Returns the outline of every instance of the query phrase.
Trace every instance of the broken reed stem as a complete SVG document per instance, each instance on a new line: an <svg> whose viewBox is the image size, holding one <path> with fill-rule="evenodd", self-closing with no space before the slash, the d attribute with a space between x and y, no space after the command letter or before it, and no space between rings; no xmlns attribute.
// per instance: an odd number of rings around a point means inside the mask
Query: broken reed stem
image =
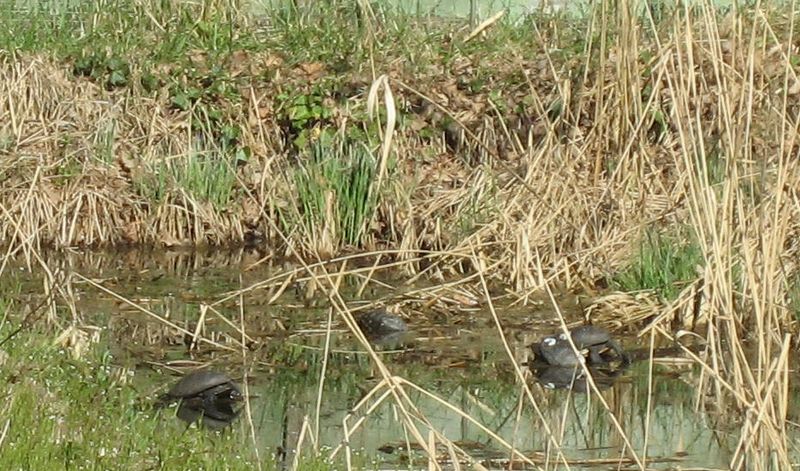
<svg viewBox="0 0 800 471"><path fill-rule="evenodd" d="M243 375L242 380L243 390L245 401L245 414L247 421L253 452L256 458L258 471L262 471L263 467L261 461L254 421L253 421L249 383L248 379L249 377L247 365L248 352L247 345L252 340L247 337L245 333L245 327L244 296L239 296L239 331L241 335L240 342L240 349ZM242 277L240 273L239 278L239 285L242 285Z"/></svg>
<svg viewBox="0 0 800 471"><path fill-rule="evenodd" d="M330 343L332 327L333 309L328 309L328 312L325 335L325 341L323 351L323 359L320 374L315 411L314 430L315 436L319 437L320 423L323 394L326 375L329 356L330 354Z"/></svg>

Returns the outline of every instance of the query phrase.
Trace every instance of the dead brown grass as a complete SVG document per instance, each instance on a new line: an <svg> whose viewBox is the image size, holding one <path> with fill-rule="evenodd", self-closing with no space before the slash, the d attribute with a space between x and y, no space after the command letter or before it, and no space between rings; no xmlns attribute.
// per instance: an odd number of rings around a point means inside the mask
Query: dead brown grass
<svg viewBox="0 0 800 471"><path fill-rule="evenodd" d="M533 103L527 113L507 115L481 94L467 95L458 87L459 67L432 77L389 76L387 82L400 109L426 105L431 112L417 117L428 124L450 114L461 126L456 146L443 133L433 141L422 139L412 127L397 131L392 145L398 160L396 172L386 177L375 219L362 249L395 249L389 256L409 272L445 280L450 274L479 273L486 283L507 285L519 299L549 286L590 289L626 265L644 228L692 227L705 257L696 278L675 301L663 306L647 295L607 297L588 313L599 316L610 307L627 322L638 321L666 337L677 327L701 328L709 345L706 359L694 357L706 374L698 397L715 397L711 406L719 415L732 408L740 412L743 434L730 468L761 470L791 467L787 451L785 423L788 397L788 371L797 319L790 307L792 284L797 282L800 245L800 166L797 162L800 97L792 16L775 20L766 9L719 18L705 6L677 11L667 25L651 36L648 22L636 19L628 9L596 11L601 38L613 29L623 33L591 50L583 77L574 78L568 61L558 62L545 51L532 58L522 50L503 65L526 77L522 86L506 96L510 110L523 95ZM253 231L264 235L263 246L280 253L327 258L346 249L329 227L306 227L304 232L284 234L275 219L278 209L294 203L295 190L286 170L295 164L267 110L274 108L267 90L253 88L240 117L244 126L243 142L255 150L253 158L237 172L241 192L225 212L172 187L158 203L142 195L136 183L158 174L158 164L191 154L192 137L186 115L168 110L163 99L109 91L69 76L63 66L43 57L5 58L0 65L0 116L8 117L0 132L11 139L2 166L0 241L26 247L136 243L168 245L243 242ZM289 277L263 282L276 294L302 274L327 292L336 312L353 328L352 317L337 291L334 274L304 266ZM408 407L403 416L420 445L432 449L441 436L424 437L414 426L418 418L403 391L414 383L392 376L373 353L389 395ZM113 124L116 134L109 159L103 161L95 150ZM548 107L559 102L562 112L548 116Z"/></svg>

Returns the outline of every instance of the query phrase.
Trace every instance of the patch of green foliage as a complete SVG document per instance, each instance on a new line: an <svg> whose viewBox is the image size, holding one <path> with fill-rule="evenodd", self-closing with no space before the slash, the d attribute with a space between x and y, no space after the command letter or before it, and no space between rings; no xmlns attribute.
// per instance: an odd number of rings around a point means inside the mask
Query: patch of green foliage
<svg viewBox="0 0 800 471"><path fill-rule="evenodd" d="M75 62L73 66L73 73L77 76L91 77L96 81L103 84L105 88L110 90L128 85L130 76L130 64L124 59L113 55L109 55L104 52L92 51L85 55L79 57Z"/></svg>
<svg viewBox="0 0 800 471"><path fill-rule="evenodd" d="M200 202L209 202L216 210L222 210L227 207L233 198L237 187L236 168L237 157L211 151L200 151L178 159L162 160L158 163L158 169L148 173L146 177L141 180L135 182L140 193L151 202L161 203L166 201L177 192L184 191L191 197Z"/></svg>
<svg viewBox="0 0 800 471"><path fill-rule="evenodd" d="M373 188L376 180L376 160L372 152L362 144L352 143L345 139L324 134L311 144L294 173L294 181L297 191L297 206L295 210L296 217L283 218L284 225L296 221L311 230L330 223L329 216L333 210L334 226L343 243L358 246L374 213L377 188Z"/></svg>
<svg viewBox="0 0 800 471"><path fill-rule="evenodd" d="M655 290L666 300L674 299L686 283L696 278L696 267L702 264L703 258L700 246L690 238L681 235L665 234L654 229L646 231L642 240L638 255L625 270L615 276L612 281L614 288L626 291L633 291L647 289Z"/></svg>
<svg viewBox="0 0 800 471"><path fill-rule="evenodd" d="M239 144L241 129L235 122L225 116L215 105L198 102L193 104L186 102L187 110L191 115L191 135L193 151L188 155L158 160L155 169L140 180L134 181L140 194L152 202L160 203L166 201L175 191L184 191L191 197L200 202L208 202L217 210L225 210L234 197L238 185L236 174L238 166L247 162L251 155L251 148Z"/></svg>
<svg viewBox="0 0 800 471"><path fill-rule="evenodd" d="M187 430L185 424L169 416L170 410L154 411L149 399L132 385L131 376L126 369L117 367L107 351L97 346L78 359L53 343L51 334L45 332L25 331L4 345L5 360L0 370L2 394L5 400L3 419L6 429L0 463L1 469L211 469L250 470L256 467L255 457L244 428L231 427L227 432L219 433L193 427ZM276 469L266 459L266 469ZM2 329L2 337L6 336L10 329Z"/></svg>
<svg viewBox="0 0 800 471"><path fill-rule="evenodd" d="M282 94L277 97L278 107L278 115L283 123L283 127L292 139L292 144L299 149L306 148L313 138L312 133L320 127L325 127L330 124L329 121L333 114L333 110L324 105L325 91L316 85L309 93Z"/></svg>
<svg viewBox="0 0 800 471"><path fill-rule="evenodd" d="M720 148L720 140L712 140L707 144L708 150L704 155L699 154L695 164L698 177L712 186L718 187L718 192L722 191L720 184L726 180L727 174L726 175L728 162L723 158L724 153Z"/></svg>

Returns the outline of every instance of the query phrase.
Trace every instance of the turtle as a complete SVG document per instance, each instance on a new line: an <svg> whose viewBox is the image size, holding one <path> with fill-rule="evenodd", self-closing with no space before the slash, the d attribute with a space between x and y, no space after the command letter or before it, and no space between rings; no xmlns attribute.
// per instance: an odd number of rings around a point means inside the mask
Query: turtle
<svg viewBox="0 0 800 471"><path fill-rule="evenodd" d="M242 400L242 395L238 386L225 374L209 370L199 370L185 376L175 384L170 389L161 399L162 403L169 403L179 400L200 408L202 404L231 403Z"/></svg>
<svg viewBox="0 0 800 471"><path fill-rule="evenodd" d="M548 336L532 346L537 359L542 359L547 364L551 366L566 367L574 367L585 362L585 351L579 351L580 355L577 355L568 341L555 336Z"/></svg>
<svg viewBox="0 0 800 471"><path fill-rule="evenodd" d="M588 350L589 359L589 363L595 365L600 365L609 363L609 361L620 360L624 363L628 363L628 357L620 345L615 341L607 330L601 327L592 325L583 325L570 330L569 333L575 346L580 350ZM559 340L563 341L568 345L566 334L563 333L559 335Z"/></svg>
<svg viewBox="0 0 800 471"><path fill-rule="evenodd" d="M364 313L356 317L356 322L359 327L366 337L372 339L384 337L405 332L409 329L406 323L400 316L391 313L384 309L379 309Z"/></svg>
<svg viewBox="0 0 800 471"><path fill-rule="evenodd" d="M568 367L575 366L585 362L591 365L605 365L615 360L620 360L623 365L627 365L629 361L627 356L619 344L613 339L608 331L604 328L590 325L586 325L572 329L569 333L578 351L578 356L570 343L566 334L562 333L557 336L548 336L538 343L533 345L532 348L537 358L543 359L548 365Z"/></svg>

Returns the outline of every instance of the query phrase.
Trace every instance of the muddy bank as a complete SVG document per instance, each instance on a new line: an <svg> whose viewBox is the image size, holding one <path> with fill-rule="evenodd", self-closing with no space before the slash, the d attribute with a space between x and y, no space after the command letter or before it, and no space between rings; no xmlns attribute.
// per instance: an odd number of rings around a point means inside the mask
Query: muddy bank
<svg viewBox="0 0 800 471"><path fill-rule="evenodd" d="M697 115L701 142L722 152L720 119L737 111L716 106L716 95L752 88L758 97L748 111L756 120L748 153L758 165L773 166L778 149L770 125L776 112L768 98L782 82L780 68L759 67L754 80L723 89L714 71L720 64L745 76L746 62L734 54L740 38L725 27L720 55L697 60L697 84L673 81L681 51L662 50L647 36L638 37L639 53L630 57L617 54L626 47L622 36L612 35L612 46L586 54L585 21L578 19L563 20L575 29L567 34L551 24L531 40L530 22L497 25L481 40L469 40L454 21L433 25L406 19L402 37L388 26L397 18L377 15L371 35L361 21L338 33L312 15L303 26L323 35L318 39L281 23L282 18L226 21L204 10L204 23L175 23L171 36L186 39L169 58L161 50L147 52L144 43L169 39L150 23L131 23L127 28L144 38L110 50L84 42L71 43L72 49L5 54L0 69L3 80L0 112L12 118L4 133L1 203L6 208L0 238L8 243L56 246L242 244L257 245L280 254L300 253L333 256L351 248L462 251L467 240L501 258L519 253L529 265L531 251L539 250L544 264L555 269L567 254L604 247L579 261L578 274L590 280L622 262L638 235L636 228L656 222L665 226L686 220L689 164L680 154L687 144L682 114ZM381 154L387 115L384 109L380 123L369 118L367 94L377 74L387 74L397 117L389 154ZM231 34L223 49L205 49L215 27ZM328 19L341 26L356 13L337 9ZM324 40L348 38L337 55ZM98 30L112 29L118 20L104 16ZM781 55L778 49L759 55L764 64ZM797 93L786 93L787 109L795 109ZM169 24L177 12L155 10ZM374 43L373 56L366 56L359 46ZM529 283L521 273L510 280L519 286Z"/></svg>

